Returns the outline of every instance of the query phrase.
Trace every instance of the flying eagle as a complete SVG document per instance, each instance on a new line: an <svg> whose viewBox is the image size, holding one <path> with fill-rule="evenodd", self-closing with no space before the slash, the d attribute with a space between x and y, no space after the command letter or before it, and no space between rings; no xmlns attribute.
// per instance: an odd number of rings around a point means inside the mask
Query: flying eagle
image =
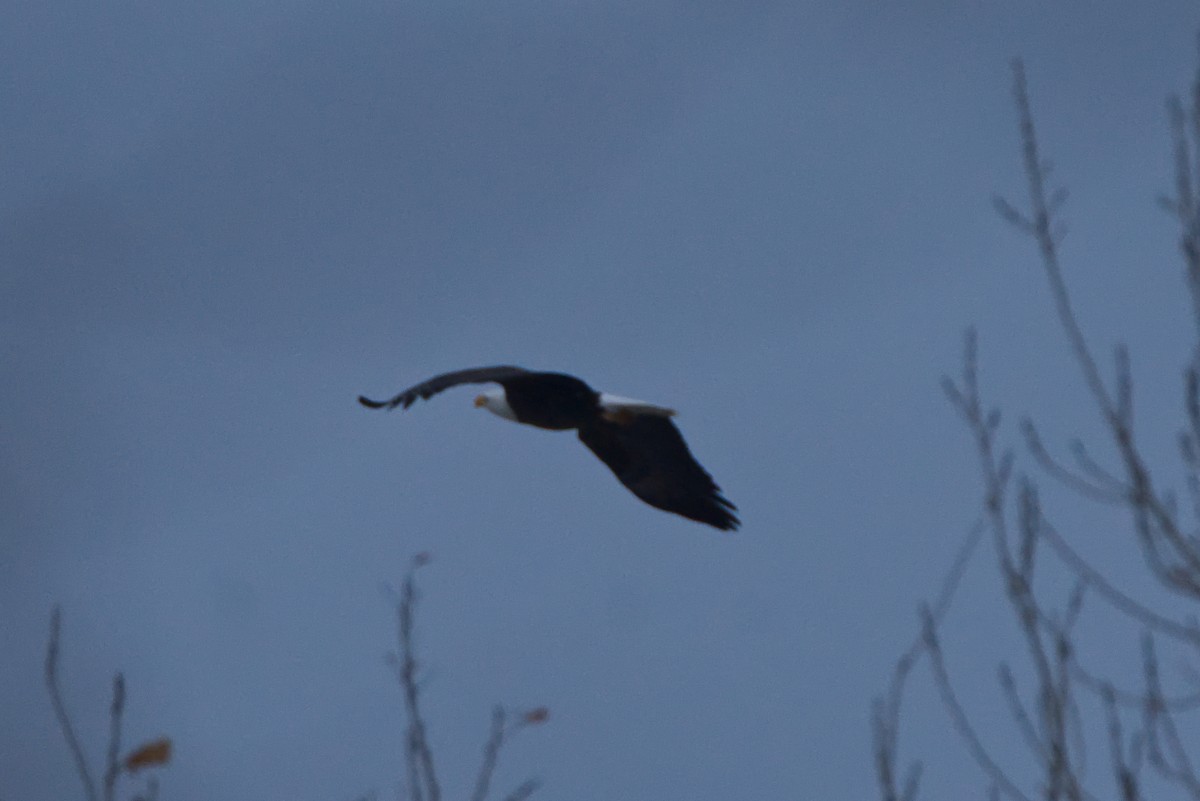
<svg viewBox="0 0 1200 801"><path fill-rule="evenodd" d="M723 530L737 529L736 506L721 495L720 489L691 454L683 438L671 419L675 411L640 401L597 392L580 379L561 373L532 371L513 366L492 366L445 373L409 388L387 401L375 401L360 395L359 402L370 409L409 408L418 398L424 399L461 384L497 383L502 387L479 394L474 404L509 420L551 430L577 430L578 438L639 498L653 506Z"/></svg>

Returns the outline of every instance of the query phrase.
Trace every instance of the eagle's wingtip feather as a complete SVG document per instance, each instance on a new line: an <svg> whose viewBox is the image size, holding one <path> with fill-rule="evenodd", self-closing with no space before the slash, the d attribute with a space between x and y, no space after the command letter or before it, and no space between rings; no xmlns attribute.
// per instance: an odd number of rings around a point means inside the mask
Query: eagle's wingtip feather
<svg viewBox="0 0 1200 801"><path fill-rule="evenodd" d="M360 404L366 408L377 409L383 408L388 405L386 402L376 401L360 395L357 399Z"/></svg>

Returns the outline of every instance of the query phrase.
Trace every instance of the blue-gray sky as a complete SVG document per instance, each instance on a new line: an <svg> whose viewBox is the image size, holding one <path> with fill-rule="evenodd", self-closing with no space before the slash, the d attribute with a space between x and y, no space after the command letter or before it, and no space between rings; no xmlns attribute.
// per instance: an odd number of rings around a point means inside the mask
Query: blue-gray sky
<svg viewBox="0 0 1200 801"><path fill-rule="evenodd" d="M419 620L428 714L447 785L467 790L492 702L551 708L551 723L522 733L503 756L501 786L538 774L544 799L868 798L873 793L868 707L979 506L971 445L937 386L957 365L964 326L979 325L985 387L1012 415L1033 412L1059 440L1097 431L1053 322L1032 247L995 217L991 193L1022 194L1007 63L1025 57L1043 142L1071 193L1066 260L1085 324L1103 346L1126 339L1134 355L1144 440L1153 454L1171 454L1178 379L1191 336L1170 220L1153 202L1172 183L1163 98L1186 87L1194 68L1194 2L1121 3L422 3L8 4L0 36L0 326L4 339L0 408L0 798L72 798L78 785L42 688L42 655L51 604L64 606L63 681L92 759L99 761L111 672L126 671L128 739L172 736L178 756L163 776L163 798L345 799L372 789L391 799L402 775L400 697L383 657L394 644L389 596L414 552L431 550ZM672 405L692 448L742 510L744 529L727 536L641 505L571 436L517 427L472 409L467 389L390 416L360 409L355 394L387 395L439 371L508 362L575 373L601 389ZM978 715L1003 718L992 675L1010 633L988 562L979 559L945 635ZM928 757L928 797L960 797L983 786L926 685L906 709L912 748ZM1131 564L1121 515L1092 512L1094 558Z"/></svg>

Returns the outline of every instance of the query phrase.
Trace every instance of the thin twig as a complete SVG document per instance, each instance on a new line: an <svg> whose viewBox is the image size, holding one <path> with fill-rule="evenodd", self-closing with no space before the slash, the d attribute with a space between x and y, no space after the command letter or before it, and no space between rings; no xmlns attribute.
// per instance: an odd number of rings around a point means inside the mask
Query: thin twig
<svg viewBox="0 0 1200 801"><path fill-rule="evenodd" d="M134 796L133 801L157 801L159 787L157 778L151 776L147 781L147 788L145 793ZM374 801L373 796L369 801Z"/></svg>
<svg viewBox="0 0 1200 801"><path fill-rule="evenodd" d="M1162 775L1180 785L1194 798L1200 798L1200 781L1183 746L1172 714L1161 704L1162 692L1153 638L1148 632L1143 637L1143 670L1147 686L1145 714L1149 761ZM1170 757L1164 752L1163 741L1170 752Z"/></svg>
<svg viewBox="0 0 1200 801"><path fill-rule="evenodd" d="M1053 457L1043 443L1032 421L1027 419L1022 422L1022 430L1028 448L1043 469L1080 494L1100 502L1125 504L1128 500L1129 490L1118 481L1110 486L1103 486L1075 472Z"/></svg>
<svg viewBox="0 0 1200 801"><path fill-rule="evenodd" d="M97 801L98 797L95 784L87 765L82 749L62 699L57 677L61 622L61 611L59 606L55 605L52 610L49 638L44 668L45 679L58 724L75 762L77 772L83 784L87 801Z"/></svg>
<svg viewBox="0 0 1200 801"><path fill-rule="evenodd" d="M490 782L496 766L499 753L503 743L505 727L505 712L502 706L496 705L493 710L491 725L489 736L484 748L484 756L477 776L475 789L471 797L471 801L484 801L487 795Z"/></svg>
<svg viewBox="0 0 1200 801"><path fill-rule="evenodd" d="M1022 801L1031 801L991 757L975 731L954 692L938 641L931 612L927 609L922 609L922 629L938 689L959 735L967 745L973 757L999 790L1010 797Z"/></svg>
<svg viewBox="0 0 1200 801"><path fill-rule="evenodd" d="M887 696L875 699L873 715L873 734L875 750L876 773L884 801L913 801L916 795L921 769L919 761L910 764L901 788L896 787L900 707L907 678L926 646L923 634L919 634L895 663ZM984 527L981 521L976 523L968 533L943 579L939 593L931 611L934 626L939 625L951 603L971 558L983 533Z"/></svg>
<svg viewBox="0 0 1200 801"><path fill-rule="evenodd" d="M116 783L121 771L121 766L119 760L121 733L121 728L125 699L125 687L123 674L119 672L114 676L112 701L110 711L110 731L107 756L107 762L104 780L104 801L114 801Z"/></svg>
<svg viewBox="0 0 1200 801"><path fill-rule="evenodd" d="M1149 546L1157 532L1171 547L1174 554L1191 575L1200 575L1200 553L1180 530L1176 520L1154 490L1150 475L1135 445L1132 426L1123 419L1121 405L1109 392L1075 314L1059 260L1057 239L1054 235L1052 213L1046 199L1046 183L1048 168L1040 156L1023 64L1017 59L1013 64L1015 100L1018 112L1024 166L1028 184L1033 236L1041 254L1042 265L1060 322L1088 387L1120 454L1127 472L1131 506L1142 513L1138 528L1143 544ZM1194 598L1200 595L1200 582L1188 582L1168 568L1155 564L1156 570L1168 585ZM1180 202L1184 202L1191 189L1179 184ZM1118 395L1125 379L1118 375Z"/></svg>
<svg viewBox="0 0 1200 801"><path fill-rule="evenodd" d="M1084 797L1071 760L1068 729L1070 701L1069 674L1065 664L1070 652L1069 641L1061 627L1055 625L1049 634L1055 646L1051 650L1044 641L1040 624L1041 608L1033 593L1034 547L1043 524L1038 496L1031 482L1022 478L1019 495L1019 524L1021 535L1021 555L1017 572L1002 565L1002 570L1009 573L1007 582L1008 594L1037 677L1041 735L1039 739L1044 745L1046 758L1044 762L1049 798L1058 798L1062 793L1072 800Z"/></svg>
<svg viewBox="0 0 1200 801"><path fill-rule="evenodd" d="M1030 738L1036 754L1041 752L1048 797L1075 799L1090 797L1080 785L1070 751L1072 702L1070 697L1069 668L1070 647L1061 626L1055 625L1050 631L1054 644L1053 650L1043 641L1041 620L1044 616L1033 593L1036 548L1044 523L1036 490L1031 481L1021 477L1018 499L1018 540L1015 556L1011 548L1009 528L1004 500L1011 469L1011 455L1005 450L998 458L995 440L999 418L995 411L985 413L977 379L975 338L970 331L964 355L961 385L950 385L949 394L974 436L984 484L984 505L992 534L993 544L1007 597L1014 612L1037 678L1040 733ZM967 730L965 717L956 724L962 734ZM983 751L977 737L972 750ZM950 689L947 676L943 688Z"/></svg>
<svg viewBox="0 0 1200 801"><path fill-rule="evenodd" d="M1170 208L1177 216L1181 227L1180 248L1184 257L1186 282L1191 292L1193 304L1193 317L1200 335L1200 205L1196 197L1196 184L1200 182L1200 159L1193 159L1188 133L1187 118L1182 101L1177 97L1170 97L1167 105L1175 160L1176 196L1171 200ZM1193 90L1193 120L1200 120L1200 77L1198 77ZM1196 123L1194 135L1197 147L1200 148L1200 123ZM1193 177L1193 160L1197 171Z"/></svg>
<svg viewBox="0 0 1200 801"><path fill-rule="evenodd" d="M420 693L414 644L415 608L418 596L415 581L415 571L429 562L429 554L421 553L415 557L402 585L397 608L400 653L391 660L403 690L408 723L405 745L409 801L440 801L441 788L436 776L434 759L428 737L428 729L420 710ZM507 731L547 720L547 709L541 707L526 714L514 724L506 727L506 711L498 704L493 711L490 733L485 745L483 758L470 801L485 801L496 769L500 751ZM528 780L507 797L512 801L523 801L539 787L537 780Z"/></svg>
<svg viewBox="0 0 1200 801"><path fill-rule="evenodd" d="M1002 691L1009 706L1010 712L1027 746L1035 755L1039 761L1046 762L1050 759L1047 751L1020 698L1012 672L1008 665L1001 663L998 672L998 676Z"/></svg>
<svg viewBox="0 0 1200 801"><path fill-rule="evenodd" d="M1108 722L1110 753L1114 776L1123 801L1141 801L1136 767L1131 765L1125 755L1125 749L1120 718L1112 692L1110 691L1104 695L1105 706Z"/></svg>
<svg viewBox="0 0 1200 801"><path fill-rule="evenodd" d="M399 626L400 662L398 672L404 693L405 704L409 720L406 753L410 774L409 778L413 801L440 801L441 793L436 774L434 760L427 734L427 727L420 711L420 695L416 677L417 665L413 643L414 613L416 594L413 572L421 565L416 562L413 568L406 577L403 583L398 611Z"/></svg>
<svg viewBox="0 0 1200 801"><path fill-rule="evenodd" d="M1098 462L1092 458L1083 442L1076 439L1072 444L1073 454L1081 469L1096 481L1116 487L1120 487L1125 496L1126 502L1132 502L1136 500L1133 488L1115 476Z"/></svg>
<svg viewBox="0 0 1200 801"><path fill-rule="evenodd" d="M1088 670L1079 659L1072 658L1072 676L1076 683L1099 698L1104 699L1108 694L1118 706L1130 709L1141 709L1145 707L1147 699L1144 691L1135 691L1116 687L1110 680L1100 678ZM1200 708L1200 691L1176 696L1163 698L1158 701L1164 708L1174 712L1186 712Z"/></svg>
<svg viewBox="0 0 1200 801"><path fill-rule="evenodd" d="M1200 630L1162 616L1132 598L1117 588L1076 552L1057 531L1053 525L1044 521L1040 534L1069 567L1099 592L1113 606L1144 625L1156 631L1193 645L1200 646Z"/></svg>
<svg viewBox="0 0 1200 801"><path fill-rule="evenodd" d="M1033 234L1042 253L1043 264L1049 280L1052 297L1069 342L1083 371L1086 383L1106 414L1115 418L1114 405L1073 311L1058 259L1057 243L1052 234L1052 216L1046 200L1047 166L1040 155L1031 108L1023 62L1019 58L1013 62L1013 91L1018 113L1023 160L1028 184Z"/></svg>
<svg viewBox="0 0 1200 801"><path fill-rule="evenodd" d="M540 781L536 779L528 779L516 788L504 798L504 801L524 801L532 795L540 786Z"/></svg>

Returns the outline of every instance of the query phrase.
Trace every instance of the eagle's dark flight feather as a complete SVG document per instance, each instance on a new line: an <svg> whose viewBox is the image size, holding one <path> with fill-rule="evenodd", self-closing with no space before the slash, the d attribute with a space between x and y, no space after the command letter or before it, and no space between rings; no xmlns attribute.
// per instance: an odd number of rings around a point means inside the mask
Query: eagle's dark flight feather
<svg viewBox="0 0 1200 801"><path fill-rule="evenodd" d="M617 422L599 418L578 430L578 438L612 470L621 483L641 499L653 506L725 530L737 529L739 522L734 513L737 507L721 495L720 488L691 454L680 432L669 418L650 415L634 415Z"/></svg>
<svg viewBox="0 0 1200 801"><path fill-rule="evenodd" d="M439 375L407 389L387 401L376 401L359 395L358 400L363 406L376 409L380 408L393 409L399 405L406 409L418 399L428 399L434 395L458 385L500 382L530 372L520 367L503 365L499 366L466 369Z"/></svg>

